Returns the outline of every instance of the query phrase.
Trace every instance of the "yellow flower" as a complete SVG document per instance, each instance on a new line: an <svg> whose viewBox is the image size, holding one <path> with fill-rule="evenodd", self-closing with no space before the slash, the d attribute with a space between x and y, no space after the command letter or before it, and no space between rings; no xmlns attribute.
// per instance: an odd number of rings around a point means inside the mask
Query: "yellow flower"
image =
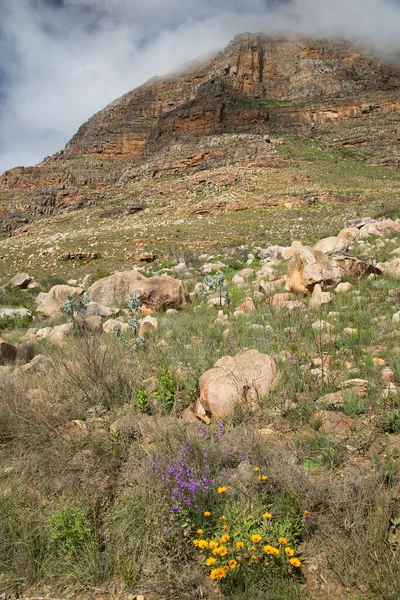
<svg viewBox="0 0 400 600"><path fill-rule="evenodd" d="M199 545L200 540L196 539L194 539L193 542L194 546L198 547Z"/></svg>
<svg viewBox="0 0 400 600"><path fill-rule="evenodd" d="M198 529L196 533L199 535L203 535L203 530L202 529Z"/></svg>
<svg viewBox="0 0 400 600"><path fill-rule="evenodd" d="M222 545L218 548L217 548L219 556L226 556L226 555L228 552L227 548L224 546Z"/></svg>
<svg viewBox="0 0 400 600"><path fill-rule="evenodd" d="M226 576L226 572L224 568L216 568L212 570L210 574L210 578L214 580L217 579L221 579L225 577Z"/></svg>
<svg viewBox="0 0 400 600"><path fill-rule="evenodd" d="M227 520L226 516L221 516L220 519L222 521L226 521Z"/></svg>
<svg viewBox="0 0 400 600"><path fill-rule="evenodd" d="M248 552L255 552L258 550L254 547L250 547L248 550L250 551Z"/></svg>
<svg viewBox="0 0 400 600"><path fill-rule="evenodd" d="M306 518L310 517L312 514L313 513L309 511L305 511L303 514L303 517Z"/></svg>
<svg viewBox="0 0 400 600"><path fill-rule="evenodd" d="M218 547L218 542L215 540L211 540L209 543L209 547L212 549L214 549Z"/></svg>
<svg viewBox="0 0 400 600"><path fill-rule="evenodd" d="M226 486L222 486L218 488L218 493L221 494L225 493L227 491L227 487Z"/></svg>
<svg viewBox="0 0 400 600"><path fill-rule="evenodd" d="M208 566L212 566L216 563L216 559L212 557L211 557L207 559L205 563L207 567Z"/></svg>
<svg viewBox="0 0 400 600"><path fill-rule="evenodd" d="M208 547L208 542L205 540L199 540L197 545L200 549L204 549L204 548Z"/></svg>
<svg viewBox="0 0 400 600"><path fill-rule="evenodd" d="M255 467L254 466L253 471L257 472L261 470L260 469L259 467Z"/></svg>
<svg viewBox="0 0 400 600"><path fill-rule="evenodd" d="M227 534L223 534L225 535L222 535L220 539L220 543L223 544L227 542L230 538L231 537Z"/></svg>
<svg viewBox="0 0 400 600"><path fill-rule="evenodd" d="M265 545L263 549L264 553L269 554L273 554L272 549L273 551L273 547L270 545Z"/></svg>
<svg viewBox="0 0 400 600"><path fill-rule="evenodd" d="M203 513L205 517L210 517L211 513L208 511L206 511Z"/></svg>
<svg viewBox="0 0 400 600"><path fill-rule="evenodd" d="M301 566L301 562L298 558L294 557L289 559L290 564L295 567L299 567Z"/></svg>
<svg viewBox="0 0 400 600"><path fill-rule="evenodd" d="M226 531L228 530L228 525L224 524L226 525L223 525L223 530Z"/></svg>
<svg viewBox="0 0 400 600"><path fill-rule="evenodd" d="M259 534L255 534L251 536L251 539L253 543L257 543L261 541L262 539L262 538Z"/></svg>
<svg viewBox="0 0 400 600"><path fill-rule="evenodd" d="M274 556L278 556L280 554L280 550L278 548L272 547L270 553Z"/></svg>
<svg viewBox="0 0 400 600"><path fill-rule="evenodd" d="M279 543L283 545L286 545L287 543L287 539L284 537L280 537L278 540Z"/></svg>
<svg viewBox="0 0 400 600"><path fill-rule="evenodd" d="M228 564L229 564L230 569L235 569L237 566L237 561L233 559L231 560L230 560Z"/></svg>
<svg viewBox="0 0 400 600"><path fill-rule="evenodd" d="M267 512L262 515L264 519L269 520L272 518L272 514Z"/></svg>
<svg viewBox="0 0 400 600"><path fill-rule="evenodd" d="M240 549L244 547L244 542L240 541L236 542L236 546L239 550Z"/></svg>
<svg viewBox="0 0 400 600"><path fill-rule="evenodd" d="M255 556L251 556L250 558L250 562L253 563L257 563L259 562L259 558Z"/></svg>
<svg viewBox="0 0 400 600"><path fill-rule="evenodd" d="M258 478L259 481L265 481L269 478L265 475L259 475Z"/></svg>
<svg viewBox="0 0 400 600"><path fill-rule="evenodd" d="M287 548L286 546L285 551L286 554L289 558L294 556L294 550L292 548L288 547Z"/></svg>

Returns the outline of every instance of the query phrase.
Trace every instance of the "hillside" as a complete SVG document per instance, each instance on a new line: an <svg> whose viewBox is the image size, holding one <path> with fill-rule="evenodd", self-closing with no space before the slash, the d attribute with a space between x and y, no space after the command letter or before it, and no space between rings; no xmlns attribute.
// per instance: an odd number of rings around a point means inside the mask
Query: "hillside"
<svg viewBox="0 0 400 600"><path fill-rule="evenodd" d="M12 169L0 177L0 598L11 600L399 600L400 596L400 181L400 68L344 41L246 34L237 37L221 53L168 78L155 78L112 103L83 124L66 148L34 167Z"/></svg>
<svg viewBox="0 0 400 600"><path fill-rule="evenodd" d="M16 238L2 242L5 277L11 275L6 254L18 257L20 250L19 236L23 236L23 247L37 255L39 238L42 250L48 240L62 231L55 255L93 248L101 255L115 253L120 261L128 253L133 260L132 237L126 244L121 240L128 228L135 231L134 248L139 254L143 249L161 252L168 245L164 241L180 243L178 220L185 221L185 241L190 238L194 247L220 238L221 243L230 243L226 230L226 213L238 209L246 210L246 227L236 227L230 222L244 216L228 215L229 229L234 240L248 236L251 224L262 219L280 219L270 208L289 204L296 206L370 203L367 212L378 211L381 204L398 202L399 128L399 102L400 70L341 40L322 40L245 34L236 38L217 56L178 75L154 79L112 103L86 122L63 150L36 167L11 169L0 178L1 207L0 220L3 236L13 234ZM192 215L205 210L214 214L207 224L208 234ZM275 142L267 145L261 136L267 129ZM120 226L122 235L117 241L111 233ZM122 216L110 225L107 216Z"/></svg>

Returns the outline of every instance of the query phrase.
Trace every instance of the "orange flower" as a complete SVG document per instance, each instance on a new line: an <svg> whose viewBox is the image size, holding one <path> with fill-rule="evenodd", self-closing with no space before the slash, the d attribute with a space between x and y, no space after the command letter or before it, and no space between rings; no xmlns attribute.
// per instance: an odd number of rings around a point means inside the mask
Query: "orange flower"
<svg viewBox="0 0 400 600"><path fill-rule="evenodd" d="M287 543L287 539L284 537L280 537L278 540L279 544L284 545L288 544Z"/></svg>
<svg viewBox="0 0 400 600"><path fill-rule="evenodd" d="M286 555L290 558L294 556L294 550L292 548L288 547L286 547L285 550Z"/></svg>
<svg viewBox="0 0 400 600"><path fill-rule="evenodd" d="M208 511L206 511L203 513L205 517L208 517L212 514Z"/></svg>
<svg viewBox="0 0 400 600"><path fill-rule="evenodd" d="M301 565L301 561L297 558L294 557L289 559L290 564L295 567L300 567Z"/></svg>
<svg viewBox="0 0 400 600"><path fill-rule="evenodd" d="M244 547L244 542L240 541L236 542L236 546L239 550L240 549Z"/></svg>
<svg viewBox="0 0 400 600"><path fill-rule="evenodd" d="M227 487L226 486L222 486L218 488L218 493L221 494L225 493L227 491Z"/></svg>
<svg viewBox="0 0 400 600"><path fill-rule="evenodd" d="M258 478L259 481L265 481L269 478L265 475L259 475Z"/></svg>
<svg viewBox="0 0 400 600"><path fill-rule="evenodd" d="M257 472L261 470L260 469L259 467L255 467L254 466L253 471Z"/></svg>
<svg viewBox="0 0 400 600"><path fill-rule="evenodd" d="M313 513L309 511L305 511L303 514L303 517L306 518L310 517L312 514Z"/></svg>
<svg viewBox="0 0 400 600"><path fill-rule="evenodd" d="M272 514L267 512L262 515L264 519L269 520L272 518Z"/></svg>
<svg viewBox="0 0 400 600"><path fill-rule="evenodd" d="M251 539L253 543L257 543L261 541L262 539L261 535L257 534L253 534L251 537Z"/></svg>
<svg viewBox="0 0 400 600"><path fill-rule="evenodd" d="M237 561L233 559L231 560L230 560L228 564L229 564L230 569L235 569L237 566Z"/></svg>
<svg viewBox="0 0 400 600"><path fill-rule="evenodd" d="M228 530L228 525L224 524L226 525L223 525L223 530L226 531Z"/></svg>

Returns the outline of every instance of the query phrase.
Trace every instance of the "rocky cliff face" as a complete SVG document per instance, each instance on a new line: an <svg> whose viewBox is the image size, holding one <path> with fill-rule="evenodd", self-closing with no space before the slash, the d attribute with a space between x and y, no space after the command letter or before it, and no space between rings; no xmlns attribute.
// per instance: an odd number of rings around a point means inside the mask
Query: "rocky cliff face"
<svg viewBox="0 0 400 600"><path fill-rule="evenodd" d="M0 228L10 230L21 224L21 214L50 214L56 210L100 201L125 185L134 177L161 175L165 170L165 148L169 150L167 175L202 169L206 165L233 164L259 157L264 151L252 137L270 130L293 128L305 132L337 129L345 144L357 141L354 124L363 128L365 122L372 124L386 140L393 136L393 117L398 124L400 80L400 67L382 63L378 58L356 49L342 41L245 34L237 37L218 55L177 75L152 80L115 101L83 124L64 150L35 167L11 169L0 178ZM198 151L199 143L211 135L250 133L251 146L232 144L232 149ZM396 164L397 156L389 158Z"/></svg>

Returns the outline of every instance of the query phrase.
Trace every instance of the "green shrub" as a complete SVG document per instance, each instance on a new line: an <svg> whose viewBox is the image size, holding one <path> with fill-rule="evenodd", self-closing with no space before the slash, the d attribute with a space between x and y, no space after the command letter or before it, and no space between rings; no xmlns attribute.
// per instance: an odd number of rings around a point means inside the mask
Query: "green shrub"
<svg viewBox="0 0 400 600"><path fill-rule="evenodd" d="M396 434L400 433L400 410L394 409L396 410L391 410L382 415L382 425L385 432L390 433L396 433Z"/></svg>
<svg viewBox="0 0 400 600"><path fill-rule="evenodd" d="M344 394L343 405L343 412L348 416L353 417L358 416L366 412L366 404L365 400L361 399L357 392L348 392Z"/></svg>
<svg viewBox="0 0 400 600"><path fill-rule="evenodd" d="M48 551L55 556L62 556L71 559L77 558L80 554L86 550L87 546L96 542L88 516L86 511L66 501L54 512L49 521L49 528Z"/></svg>
<svg viewBox="0 0 400 600"><path fill-rule="evenodd" d="M31 317L27 316L20 316L12 317L8 316L0 317L0 330L11 330L19 328L25 328L29 326L31 322Z"/></svg>
<svg viewBox="0 0 400 600"><path fill-rule="evenodd" d="M164 365L161 373L158 379L158 385L153 394L160 402L160 407L161 411L166 413L170 413L174 407L176 394L177 390L177 386L176 381L167 365Z"/></svg>

